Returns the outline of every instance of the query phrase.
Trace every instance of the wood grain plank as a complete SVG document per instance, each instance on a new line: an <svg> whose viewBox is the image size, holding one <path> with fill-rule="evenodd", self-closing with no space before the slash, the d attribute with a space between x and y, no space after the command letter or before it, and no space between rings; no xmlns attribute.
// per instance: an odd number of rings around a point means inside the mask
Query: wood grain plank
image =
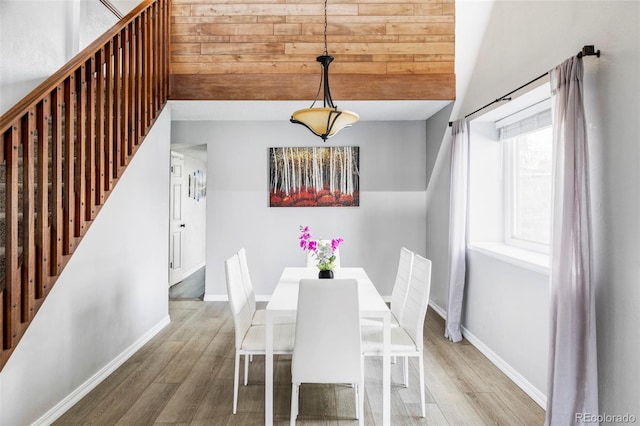
<svg viewBox="0 0 640 426"><path fill-rule="evenodd" d="M452 16L437 15L425 16L413 15L387 16L383 15L377 16L353 16L349 15L343 16L336 15L328 17L328 21L333 25L341 23L371 23L407 22L425 22L442 23L447 22L451 23L455 22L455 18ZM315 16L287 16L287 22L312 22L321 23L325 22L322 13Z"/></svg>
<svg viewBox="0 0 640 426"><path fill-rule="evenodd" d="M466 394L467 398L482 418L486 424L507 425L511 425L515 426L520 425L524 426L525 425L498 396L491 392L471 392Z"/></svg>
<svg viewBox="0 0 640 426"><path fill-rule="evenodd" d="M440 35L450 35L454 34L455 27L455 23L388 23L385 27L387 34L402 34L419 35L426 34L431 35L435 34Z"/></svg>
<svg viewBox="0 0 640 426"><path fill-rule="evenodd" d="M378 4L360 4L358 7L358 15L363 16L371 15L378 16L387 16L410 15L414 15L414 5L410 3L398 3L394 4L390 3L380 3Z"/></svg>
<svg viewBox="0 0 640 426"><path fill-rule="evenodd" d="M127 377L131 375L135 370L139 368L140 364L132 361L130 359L122 365L95 388L58 419L56 420L55 425L60 425L81 424L81 420L87 418L98 406L105 397L115 391Z"/></svg>
<svg viewBox="0 0 640 426"><path fill-rule="evenodd" d="M447 74L454 74L454 62L399 62L397 63L388 63L386 67L388 74L432 74L436 73Z"/></svg>
<svg viewBox="0 0 640 426"><path fill-rule="evenodd" d="M217 333L224 320L216 318L213 318L205 321L201 320L198 321L199 329L185 344L177 355L169 362L165 368L154 380L154 382L167 383L181 383L188 375L196 363L202 355L204 350L211 342Z"/></svg>
<svg viewBox="0 0 640 426"><path fill-rule="evenodd" d="M286 35L288 36L293 35L298 35L302 33L302 25L297 23L277 23L273 25L273 35Z"/></svg>
<svg viewBox="0 0 640 426"><path fill-rule="evenodd" d="M453 54L455 46L453 42L434 42L432 43L396 43L392 45L379 43L332 43L331 50L334 54L399 54ZM309 54L322 52L322 45L318 43L286 43L285 53L290 54Z"/></svg>
<svg viewBox="0 0 640 426"><path fill-rule="evenodd" d="M163 342L149 357L145 358L145 362L140 364L110 392L104 395L91 411L82 420L82 424L115 424L127 413L142 394L151 384L157 375L170 361L179 351L182 346L177 342Z"/></svg>
<svg viewBox="0 0 640 426"><path fill-rule="evenodd" d="M170 86L170 99L179 100L307 100L315 98L318 82L317 74L302 75L289 74L283 75L200 75L190 74L180 75L172 74ZM335 74L331 75L332 94L335 100L455 100L455 74L380 75Z"/></svg>
<svg viewBox="0 0 640 426"><path fill-rule="evenodd" d="M223 15L201 16L196 16L191 15L187 16L172 16L173 23L171 34L178 34L182 31L186 31L191 32L192 29L185 27L174 32L173 25L184 24L218 23L236 23L241 24L246 23L254 23L260 20L267 20L281 22L286 22L286 18L270 16L257 16L259 17L248 15Z"/></svg>
<svg viewBox="0 0 640 426"><path fill-rule="evenodd" d="M458 348L457 351L466 361L474 367L486 382L493 393L501 400L501 404L509 407L514 414L525 424L544 424L545 412L543 408L539 406L521 389L503 373L497 369L494 365L475 348L470 345Z"/></svg>
<svg viewBox="0 0 640 426"><path fill-rule="evenodd" d="M228 42L233 43L312 43L320 49L311 53L317 56L323 52L322 35L316 34L303 34L298 35L289 35L285 36L281 35L264 35L249 37L242 35L236 35L230 36ZM371 33L367 34L347 35L336 34L327 36L331 54L335 53L332 47L334 43L349 43L358 42L381 43L396 43L399 39L399 35L389 35L382 33ZM441 38L444 36L436 36Z"/></svg>
<svg viewBox="0 0 640 426"><path fill-rule="evenodd" d="M177 384L159 383L154 382L147 387L142 394L131 407L118 421L115 425L140 425L149 424L149 419L155 419L175 392L178 386Z"/></svg>
<svg viewBox="0 0 640 426"><path fill-rule="evenodd" d="M191 371L180 384L157 418L157 421L162 423L191 421L196 413L196 409L204 397L209 386L209 378L216 374L220 369L221 358L203 355L198 360Z"/></svg>
<svg viewBox="0 0 640 426"><path fill-rule="evenodd" d="M244 62L222 63L212 61L205 63L190 64L186 63L174 64L173 71L177 73L193 74L216 75L276 74L277 75L298 73L303 74L315 74L319 82L321 67L316 61L302 62L298 61L269 63L265 62ZM380 74L385 72L387 64L383 63L360 63L341 62L331 66L333 71L345 74ZM421 66L416 64L413 71L409 66L394 68L394 74L409 74L426 73L429 69L428 65ZM432 65L432 72L447 69L447 64L443 62L440 66Z"/></svg>
<svg viewBox="0 0 640 426"><path fill-rule="evenodd" d="M269 16L274 15L286 16L293 15L299 16L310 15L323 16L324 12L324 5L316 3L263 4L259 3L227 4L217 3L205 5L195 4L191 6L191 16L198 16L235 15L245 15L250 16L265 15ZM328 7L328 15L358 15L358 4L330 4Z"/></svg>
<svg viewBox="0 0 640 426"><path fill-rule="evenodd" d="M259 43L239 43L235 44L231 43L202 43L200 46L200 51L202 55L223 54L245 54L249 53L258 54L270 54L285 53L285 45L282 43Z"/></svg>
<svg viewBox="0 0 640 426"><path fill-rule="evenodd" d="M190 422L191 425L201 425L226 424L233 416L232 412L233 400L233 358L225 357L210 357L212 363L216 363L218 367L218 373L211 377L211 383L203 391L203 396ZM245 406L245 399L239 399L238 404L238 412L244 412ZM264 414L259 419L263 421Z"/></svg>

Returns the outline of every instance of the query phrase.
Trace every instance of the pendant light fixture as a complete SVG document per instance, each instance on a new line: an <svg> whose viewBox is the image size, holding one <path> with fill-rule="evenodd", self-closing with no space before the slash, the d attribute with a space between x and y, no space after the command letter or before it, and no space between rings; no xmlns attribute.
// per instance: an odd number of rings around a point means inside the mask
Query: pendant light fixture
<svg viewBox="0 0 640 426"><path fill-rule="evenodd" d="M322 67L321 79L319 88L311 107L295 111L292 115L290 121L293 123L301 124L308 128L311 132L320 137L325 141L342 129L350 126L359 120L358 114L348 111L340 109L334 105L330 92L328 70L330 64L334 58L328 54L327 45L327 0L325 0L324 7L324 54L317 57L317 61L321 63ZM323 95L323 107L314 107L317 101L322 88L324 88Z"/></svg>

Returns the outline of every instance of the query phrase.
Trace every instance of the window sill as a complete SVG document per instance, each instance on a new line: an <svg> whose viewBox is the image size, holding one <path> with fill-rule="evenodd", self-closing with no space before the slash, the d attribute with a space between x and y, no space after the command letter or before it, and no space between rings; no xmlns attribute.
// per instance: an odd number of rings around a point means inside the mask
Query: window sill
<svg viewBox="0 0 640 426"><path fill-rule="evenodd" d="M468 249L485 255L514 265L526 269L542 274L548 275L550 262L549 255L511 246L506 245L502 243L473 243L468 245Z"/></svg>

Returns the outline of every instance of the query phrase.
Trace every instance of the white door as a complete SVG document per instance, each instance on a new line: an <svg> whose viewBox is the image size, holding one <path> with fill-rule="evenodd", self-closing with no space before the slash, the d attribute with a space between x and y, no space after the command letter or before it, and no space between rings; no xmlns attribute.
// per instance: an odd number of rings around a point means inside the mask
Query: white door
<svg viewBox="0 0 640 426"><path fill-rule="evenodd" d="M170 241L169 264L169 286L180 282L183 278L184 271L182 267L183 258L183 233L185 230L185 223L183 220L183 201L185 196L184 189L184 158L180 153L171 152L170 198Z"/></svg>

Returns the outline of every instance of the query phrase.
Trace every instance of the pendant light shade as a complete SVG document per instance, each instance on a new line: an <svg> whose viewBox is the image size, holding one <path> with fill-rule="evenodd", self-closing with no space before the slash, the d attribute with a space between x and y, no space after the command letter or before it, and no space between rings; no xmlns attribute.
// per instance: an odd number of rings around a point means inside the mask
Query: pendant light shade
<svg viewBox="0 0 640 426"><path fill-rule="evenodd" d="M318 107L314 108L307 108L296 111L292 114L291 122L304 125L306 127L316 135L321 137L324 140L333 136L340 130L351 125L359 120L359 116L355 113L343 110L333 107Z"/></svg>
<svg viewBox="0 0 640 426"><path fill-rule="evenodd" d="M324 32L324 41L325 51L323 55L317 57L317 61L321 63L322 67L321 82L315 99L310 108L307 108L296 111L292 114L290 122L303 125L316 135L320 137L325 141L334 135L342 129L351 125L359 120L358 114L337 108L333 103L330 92L328 69L330 64L334 58L327 54L327 0L325 0L325 4L324 15L325 19ZM323 107L314 107L322 88L323 88Z"/></svg>

